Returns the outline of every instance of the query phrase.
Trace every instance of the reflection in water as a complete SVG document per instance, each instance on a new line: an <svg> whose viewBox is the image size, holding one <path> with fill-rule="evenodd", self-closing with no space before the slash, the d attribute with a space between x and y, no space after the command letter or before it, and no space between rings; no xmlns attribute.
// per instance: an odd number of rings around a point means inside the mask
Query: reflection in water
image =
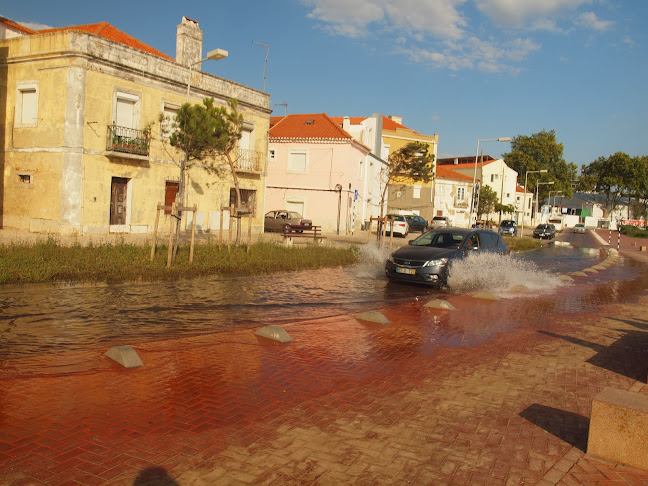
<svg viewBox="0 0 648 486"><path fill-rule="evenodd" d="M419 286L388 283L384 276L383 265L388 251L363 245L363 263L352 267L251 277L229 278L219 277L173 282L86 286L40 286L4 288L0 300L0 360L70 350L93 349L201 334L216 333L236 329L255 329L263 325L302 321L360 312L409 301L416 302L431 296L456 295L468 290L461 286L470 281L479 281L480 289L494 291L494 282L512 284L516 279L528 286L532 280L549 292L559 284L555 274L583 268L603 259L599 254L564 248L548 248L497 261L491 259L468 261L467 278L454 289L441 291ZM582 310L589 291L606 300L634 295L639 287L631 281L644 274L643 267L630 264L613 266L588 281L601 283L584 292L565 292L551 305L568 312ZM411 337L415 343L427 338L422 336ZM504 328L508 320L492 324Z"/></svg>

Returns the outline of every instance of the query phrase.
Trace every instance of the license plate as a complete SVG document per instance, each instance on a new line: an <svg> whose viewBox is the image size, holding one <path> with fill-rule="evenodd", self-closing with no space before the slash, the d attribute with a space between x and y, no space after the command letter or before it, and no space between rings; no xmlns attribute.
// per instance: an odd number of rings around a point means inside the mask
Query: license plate
<svg viewBox="0 0 648 486"><path fill-rule="evenodd" d="M396 267L396 273L410 274L413 275L415 274L415 269L399 267Z"/></svg>

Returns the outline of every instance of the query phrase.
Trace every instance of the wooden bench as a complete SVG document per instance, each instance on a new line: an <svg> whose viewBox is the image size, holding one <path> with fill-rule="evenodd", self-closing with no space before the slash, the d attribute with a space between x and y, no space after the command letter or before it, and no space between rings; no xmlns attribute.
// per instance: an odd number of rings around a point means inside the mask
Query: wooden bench
<svg viewBox="0 0 648 486"><path fill-rule="evenodd" d="M324 238L321 234L321 226L313 226L307 227L299 225L289 225L283 229L282 234L284 238L284 241L291 243L293 238L304 238L313 239L313 241L317 243L321 243Z"/></svg>

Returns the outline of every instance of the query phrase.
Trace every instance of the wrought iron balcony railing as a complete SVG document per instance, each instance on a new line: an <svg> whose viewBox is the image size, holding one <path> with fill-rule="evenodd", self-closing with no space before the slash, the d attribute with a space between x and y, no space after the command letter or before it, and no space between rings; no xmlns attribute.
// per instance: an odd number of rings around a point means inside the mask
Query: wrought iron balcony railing
<svg viewBox="0 0 648 486"><path fill-rule="evenodd" d="M238 149L238 156L236 164L236 168L241 171L248 172L262 172L264 168L264 157L262 152L245 149Z"/></svg>
<svg viewBox="0 0 648 486"><path fill-rule="evenodd" d="M141 130L123 127L112 124L107 127L107 150L110 151L147 156L149 155L150 141L150 130Z"/></svg>

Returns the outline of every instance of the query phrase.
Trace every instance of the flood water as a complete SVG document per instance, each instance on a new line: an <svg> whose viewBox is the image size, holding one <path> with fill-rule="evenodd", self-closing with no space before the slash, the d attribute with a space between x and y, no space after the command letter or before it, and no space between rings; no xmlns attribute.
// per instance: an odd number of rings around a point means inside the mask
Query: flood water
<svg viewBox="0 0 648 486"><path fill-rule="evenodd" d="M93 349L233 330L256 329L265 325L304 321L339 315L353 314L413 300L486 290L508 299L517 298L506 290L515 285L525 285L536 295L556 294L559 306L571 312L590 310L596 300L632 298L648 286L645 267L627 259L591 279L588 291L565 291L571 287L558 279L558 275L585 268L602 261L606 255L603 251L568 246L550 245L540 250L507 257L491 256L465 260L452 269L451 289L437 290L420 286L390 283L384 278L383 268L386 252L367 244L362 249L362 263L352 267L239 278L217 277L175 282L122 284L116 285L70 285L15 287L3 288L0 297L0 360L72 350ZM596 299L583 298L582 292L596 293Z"/></svg>

